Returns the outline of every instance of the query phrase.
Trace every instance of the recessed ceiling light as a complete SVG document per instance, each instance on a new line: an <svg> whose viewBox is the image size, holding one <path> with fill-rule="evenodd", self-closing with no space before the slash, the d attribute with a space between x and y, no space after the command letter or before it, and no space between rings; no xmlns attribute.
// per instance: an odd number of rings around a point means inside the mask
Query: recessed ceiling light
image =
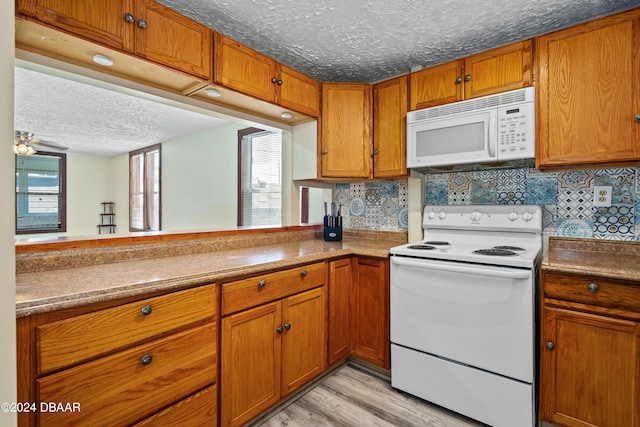
<svg viewBox="0 0 640 427"><path fill-rule="evenodd" d="M206 89L205 92L209 97L220 97L221 95L221 93L216 89Z"/></svg>
<svg viewBox="0 0 640 427"><path fill-rule="evenodd" d="M105 55L99 54L95 54L93 57L94 62L104 66L110 66L114 65L114 63L113 59Z"/></svg>
<svg viewBox="0 0 640 427"><path fill-rule="evenodd" d="M285 119L289 119L293 117L291 113L286 111L281 113L281 118Z"/></svg>

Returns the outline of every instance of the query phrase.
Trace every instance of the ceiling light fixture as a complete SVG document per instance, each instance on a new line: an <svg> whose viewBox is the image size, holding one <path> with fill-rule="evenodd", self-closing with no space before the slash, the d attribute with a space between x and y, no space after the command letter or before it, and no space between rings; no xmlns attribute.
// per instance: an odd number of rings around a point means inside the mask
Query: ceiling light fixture
<svg viewBox="0 0 640 427"><path fill-rule="evenodd" d="M100 65L107 66L113 66L115 61L111 58L105 55L99 54L94 54L93 59L93 61Z"/></svg>
<svg viewBox="0 0 640 427"><path fill-rule="evenodd" d="M289 119L293 117L291 113L286 111L281 113L281 118L285 119Z"/></svg>
<svg viewBox="0 0 640 427"><path fill-rule="evenodd" d="M17 142L14 146L14 153L18 155L31 155L36 153L36 150L29 145L23 142Z"/></svg>
<svg viewBox="0 0 640 427"><path fill-rule="evenodd" d="M212 89L206 89L205 92L209 97L220 97L221 95L221 94L218 89L210 88Z"/></svg>

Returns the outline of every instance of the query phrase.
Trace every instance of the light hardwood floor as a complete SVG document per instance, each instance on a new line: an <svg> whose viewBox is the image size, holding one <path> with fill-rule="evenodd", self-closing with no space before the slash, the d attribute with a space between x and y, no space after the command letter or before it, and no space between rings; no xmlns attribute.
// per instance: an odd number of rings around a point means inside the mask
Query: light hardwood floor
<svg viewBox="0 0 640 427"><path fill-rule="evenodd" d="M270 416L255 423L253 427L285 427L336 426L354 427L358 426L405 427L415 426L426 427L475 427L484 425L405 393L400 392L392 388L388 379L368 372L352 365L344 365L305 393L305 394Z"/></svg>

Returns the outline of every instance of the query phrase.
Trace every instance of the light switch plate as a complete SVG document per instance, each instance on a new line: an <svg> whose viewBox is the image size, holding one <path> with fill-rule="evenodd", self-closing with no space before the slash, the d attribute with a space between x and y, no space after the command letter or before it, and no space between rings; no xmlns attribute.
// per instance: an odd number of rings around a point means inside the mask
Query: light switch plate
<svg viewBox="0 0 640 427"><path fill-rule="evenodd" d="M594 196L593 205L597 207L610 207L612 202L612 186L594 186Z"/></svg>

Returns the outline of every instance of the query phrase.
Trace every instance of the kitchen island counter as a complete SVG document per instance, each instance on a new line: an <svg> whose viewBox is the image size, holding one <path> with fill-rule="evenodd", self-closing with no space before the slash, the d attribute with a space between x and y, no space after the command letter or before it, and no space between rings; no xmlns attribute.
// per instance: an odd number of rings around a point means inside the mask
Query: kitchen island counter
<svg viewBox="0 0 640 427"><path fill-rule="evenodd" d="M236 247L197 253L155 257L139 257L131 249L129 260L120 259L116 262L76 266L69 264L69 258L59 267L38 271L19 271L16 275L16 317L20 317L78 306L136 296L153 292L170 291L270 271L321 261L354 255L359 256L386 258L391 247L407 242L407 233L362 232L351 235L347 232L342 242L326 242L317 236L305 234L300 241L290 235L285 242L269 243L268 239L257 239L255 246L240 242ZM27 262L34 263L33 253ZM168 254L158 247L158 253Z"/></svg>

